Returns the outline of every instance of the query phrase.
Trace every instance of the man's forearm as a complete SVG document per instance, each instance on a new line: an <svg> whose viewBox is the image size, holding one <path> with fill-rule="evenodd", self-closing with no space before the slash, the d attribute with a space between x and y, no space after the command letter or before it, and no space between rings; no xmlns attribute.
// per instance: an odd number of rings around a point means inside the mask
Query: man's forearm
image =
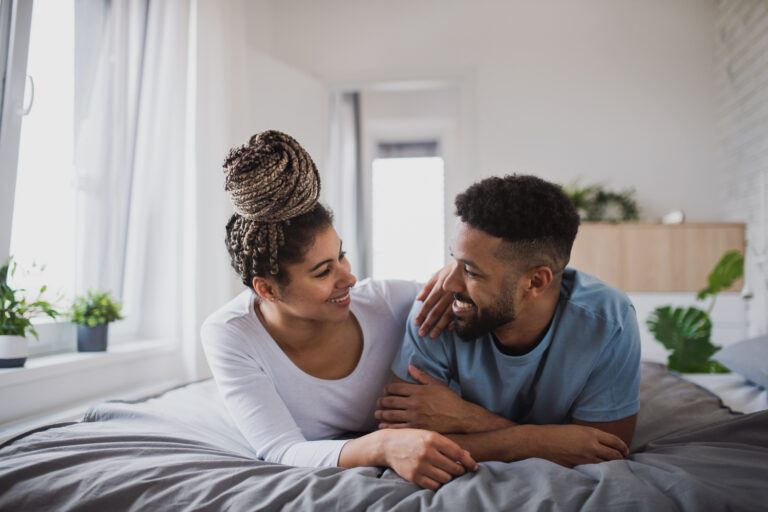
<svg viewBox="0 0 768 512"><path fill-rule="evenodd" d="M469 434L486 433L492 431L496 431L517 425L516 423L501 416L495 414L476 404L469 402L465 402L471 409L465 417L462 433Z"/></svg>
<svg viewBox="0 0 768 512"><path fill-rule="evenodd" d="M454 441L464 449L468 450L474 459L479 462L484 461L497 461L508 462L536 456L531 437L532 430L531 425L516 425L507 426L497 430L467 434L448 434L447 437Z"/></svg>

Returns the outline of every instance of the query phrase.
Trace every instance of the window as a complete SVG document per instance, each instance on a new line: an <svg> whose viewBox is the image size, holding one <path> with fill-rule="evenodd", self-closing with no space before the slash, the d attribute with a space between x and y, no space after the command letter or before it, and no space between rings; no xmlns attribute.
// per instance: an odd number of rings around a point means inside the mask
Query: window
<svg viewBox="0 0 768 512"><path fill-rule="evenodd" d="M442 158L435 156L421 157L407 157L379 158L373 161L372 193L373 197L373 277L377 279L397 278L424 281L444 265L444 163ZM409 153L413 153L413 146L403 145ZM397 154L380 150L379 154Z"/></svg>
<svg viewBox="0 0 768 512"><path fill-rule="evenodd" d="M19 145L10 251L21 267L29 268L34 263L45 266L44 272L34 272L17 279L23 281L15 284L28 289L37 289L45 283L54 294L70 294L74 288L75 272L75 199L73 157L74 145L74 0L35 0L33 7L27 67L27 84L24 104L28 112L22 119Z"/></svg>

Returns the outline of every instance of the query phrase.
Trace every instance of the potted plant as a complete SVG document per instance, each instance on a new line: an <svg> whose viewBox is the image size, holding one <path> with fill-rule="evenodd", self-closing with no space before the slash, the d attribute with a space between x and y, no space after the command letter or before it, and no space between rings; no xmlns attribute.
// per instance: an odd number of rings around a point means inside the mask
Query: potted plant
<svg viewBox="0 0 768 512"><path fill-rule="evenodd" d="M86 295L76 297L73 302L70 313L71 320L78 325L77 340L78 352L107 351L108 324L114 321L122 319L121 312L121 305L112 298L108 292L90 291Z"/></svg>
<svg viewBox="0 0 768 512"><path fill-rule="evenodd" d="M728 373L727 369L711 358L721 347L711 342L712 323L710 316L719 293L729 288L743 275L744 261L742 254L737 251L729 251L724 254L709 275L707 286L698 292L697 300L712 299L707 310L691 306L687 308L667 306L656 308L646 322L651 334L670 351L668 358L668 368L683 373Z"/></svg>
<svg viewBox="0 0 768 512"><path fill-rule="evenodd" d="M16 264L10 258L0 269L0 368L23 367L28 355L27 338L30 334L37 337L37 333L30 319L43 314L55 319L59 313L46 301L41 298L46 289L45 285L41 287L35 300L28 302L24 296L25 290L12 288L7 280L16 273Z"/></svg>

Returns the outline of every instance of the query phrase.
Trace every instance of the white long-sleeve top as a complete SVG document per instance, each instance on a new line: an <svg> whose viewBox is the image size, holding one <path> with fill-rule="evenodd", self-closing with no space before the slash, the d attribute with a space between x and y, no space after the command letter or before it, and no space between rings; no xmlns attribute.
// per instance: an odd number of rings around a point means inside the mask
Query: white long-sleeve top
<svg viewBox="0 0 768 512"><path fill-rule="evenodd" d="M342 446L348 441L335 439L351 432L367 432L376 429L375 404L390 378L390 366L402 342L408 313L421 284L407 281L378 281L364 280L351 290L351 311L357 319L363 334L363 350L356 368L346 377L334 380L316 378L299 369L282 350L261 324L254 309L255 297L251 290L246 290L211 315L202 326L201 333L204 350L218 388L234 421L260 459L271 462L304 467L337 466Z"/></svg>

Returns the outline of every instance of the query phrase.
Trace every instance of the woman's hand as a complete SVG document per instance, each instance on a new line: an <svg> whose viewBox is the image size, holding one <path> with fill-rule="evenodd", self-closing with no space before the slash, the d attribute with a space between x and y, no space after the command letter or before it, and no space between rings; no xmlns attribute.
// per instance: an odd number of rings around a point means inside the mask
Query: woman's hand
<svg viewBox="0 0 768 512"><path fill-rule="evenodd" d="M435 432L415 429L402 429L398 430L382 430L377 433L383 436L382 448L384 459L387 465L403 478L425 488L435 491L442 485L449 482L455 477L463 475L467 471L473 471L477 470L477 464L470 454L453 441Z"/></svg>
<svg viewBox="0 0 768 512"><path fill-rule="evenodd" d="M443 289L443 284L453 269L455 262L450 262L430 278L415 299L425 301L415 319L415 323L419 326L418 334L423 337L428 336L434 339L447 327L449 327L453 319L451 305L453 301L453 295Z"/></svg>

